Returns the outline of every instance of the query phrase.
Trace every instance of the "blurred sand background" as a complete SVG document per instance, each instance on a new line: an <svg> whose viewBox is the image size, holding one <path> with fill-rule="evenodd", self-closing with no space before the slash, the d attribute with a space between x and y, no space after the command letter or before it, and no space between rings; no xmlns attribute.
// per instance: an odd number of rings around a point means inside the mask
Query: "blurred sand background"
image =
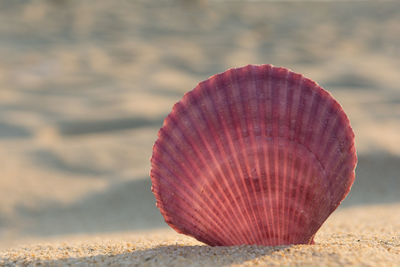
<svg viewBox="0 0 400 267"><path fill-rule="evenodd" d="M400 264L400 7L399 1L314 2L286 1L73 1L56 0L52 1L0 1L0 163L0 264L39 263L57 264L68 262L163 265L213 265L266 263L271 264L350 264L393 265ZM209 248L190 238L180 236L169 230L154 204L149 175L152 147L164 118L183 94L214 73L251 63L257 64L267 63L292 69L316 81L333 94L348 115L355 132L359 162L352 191L339 209L330 217L317 236L315 246L296 246L285 248Z"/></svg>

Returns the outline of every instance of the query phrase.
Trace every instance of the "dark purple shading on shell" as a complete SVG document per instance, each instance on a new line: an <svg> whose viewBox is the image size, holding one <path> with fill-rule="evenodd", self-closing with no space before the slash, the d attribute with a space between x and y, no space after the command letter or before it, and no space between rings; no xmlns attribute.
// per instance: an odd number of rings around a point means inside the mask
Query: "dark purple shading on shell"
<svg viewBox="0 0 400 267"><path fill-rule="evenodd" d="M231 69L211 77L186 94L181 101L175 104L172 111L165 120L153 149L151 176L153 192L157 201L157 205L168 224L178 232L191 236L211 246L251 244L264 245L311 244L316 232L327 218L338 206L348 193L355 178L356 156L353 133L348 119L341 107L328 92L311 80L286 69L265 65L249 65L241 68Z"/></svg>

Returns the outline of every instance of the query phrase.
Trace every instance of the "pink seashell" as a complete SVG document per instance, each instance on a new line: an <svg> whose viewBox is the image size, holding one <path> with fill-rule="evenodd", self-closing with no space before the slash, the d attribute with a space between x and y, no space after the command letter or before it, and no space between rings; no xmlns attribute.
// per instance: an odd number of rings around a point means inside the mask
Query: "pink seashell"
<svg viewBox="0 0 400 267"><path fill-rule="evenodd" d="M313 243L314 235L330 214L334 211L349 192L355 176L356 156L353 131L343 110L330 94L311 80L285 69L267 65L239 67L211 77L186 94L181 101L175 104L172 111L165 120L153 149L151 177L157 205L168 224L178 232L192 236L209 245L229 245L252 244L265 245L308 244Z"/></svg>

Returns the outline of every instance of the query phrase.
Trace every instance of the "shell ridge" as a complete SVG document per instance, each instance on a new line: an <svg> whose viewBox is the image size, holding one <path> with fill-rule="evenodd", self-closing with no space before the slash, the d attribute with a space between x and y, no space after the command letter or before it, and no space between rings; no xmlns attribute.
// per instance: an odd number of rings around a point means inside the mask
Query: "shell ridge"
<svg viewBox="0 0 400 267"><path fill-rule="evenodd" d="M290 184L287 197L288 197L289 200L291 197L290 195L293 189L293 185L295 177L294 168L295 161L296 159L292 157L290 163L290 181L292 181L288 184ZM286 233L289 233L289 229L291 224L291 216L292 218L290 211L290 201L288 200L287 210L285 212L288 219L285 228ZM292 242L291 241L291 236L289 236L288 239L288 243Z"/></svg>
<svg viewBox="0 0 400 267"><path fill-rule="evenodd" d="M303 169L303 163L300 158L296 158L296 161L299 166L299 171L294 177L294 181L295 179L297 184L298 183L300 179L298 173L302 173L305 172L301 169ZM295 222L297 221L296 218L295 214L290 214L290 220L289 218L290 226L296 226ZM295 191L296 192L295 195L294 199L292 201L296 203L300 202L299 201L299 187L297 187ZM289 242L293 243L295 239L296 241L297 236L297 232L295 232L295 233L291 235L291 241Z"/></svg>
<svg viewBox="0 0 400 267"><path fill-rule="evenodd" d="M239 151L245 151L246 147L244 143L244 137L247 141L247 137L249 133L248 128L246 121L246 111L243 105L243 101L233 101L232 109L235 111L239 118L236 122L234 129L236 130L239 142L239 146L235 146L236 148L236 153L243 179L242 180L243 188L246 190L247 196L251 196L248 185L245 181L249 183L251 188L254 190L254 185L249 172L247 166L249 166L248 159L246 153L239 153ZM261 233L260 229L258 228L257 217L253 206L247 197L242 199L247 200L246 207L250 208L251 215L248 222L248 227L250 231L254 233L258 232L258 234L255 234L254 243L257 244L257 238ZM246 67L231 74L230 78L232 82L232 89L234 93L236 91L235 96L242 100L246 99L246 95L243 95L243 91L241 87L241 81L238 79L242 77L241 71L245 71ZM252 229L257 228L259 229Z"/></svg>
<svg viewBox="0 0 400 267"><path fill-rule="evenodd" d="M310 103L310 109L309 114L313 114L314 115L308 117L308 120L306 128L308 129L305 139L308 147L309 147L311 151L314 143L314 137L315 136L320 133L319 132L319 128L317 129L314 128L313 125L319 118L319 112L321 100L319 94L317 93L317 89L313 88L312 93L312 99Z"/></svg>
<svg viewBox="0 0 400 267"><path fill-rule="evenodd" d="M265 133L266 133L265 127L266 123L261 123L261 134L259 137L259 153L260 157L258 161L258 167L260 174L260 180L259 180L261 188L263 188L263 195L262 193L263 201L263 205L266 223L268 231L267 236L269 237L273 232L273 228L272 217L269 211L268 213L267 199L265 195L265 192L270 190L267 184L267 173L265 169L267 160L263 148L262 150L261 142L263 142ZM262 122L266 121L265 112L266 111L265 106L266 106L264 102L258 102L259 108L258 116ZM258 93L264 95L264 101L267 97L265 90L265 83L261 80L257 88L259 88ZM272 66L266 65L260 69L260 75L264 75L269 74L270 67Z"/></svg>
<svg viewBox="0 0 400 267"><path fill-rule="evenodd" d="M303 104L304 94L302 93L303 83L305 79L301 76L301 86L299 86L299 94L298 107L297 105L298 111L296 115L294 132L294 141L299 144L300 144L300 140L298 140L295 136L299 136L299 132L301 131L301 124L303 113L300 109L300 108L305 105ZM291 225L296 225L293 223L297 220L294 214L290 214L290 218L289 223L290 221ZM296 157L296 161L300 167L298 172L303 171L302 168L303 166L302 161L297 158ZM299 202L298 195L299 197L299 187L297 187L296 190L296 197L291 201L298 202ZM291 241L289 242L293 243L297 235L295 234L291 236ZM296 183L299 179L297 173L295 177ZM295 150L294 153L297 153L297 146L295 146Z"/></svg>
<svg viewBox="0 0 400 267"><path fill-rule="evenodd" d="M186 209L182 209L176 216L179 218L184 218L181 214L186 214L190 216L194 217L198 224L187 222L192 225L194 229L198 229L199 231L200 232L204 234L204 239L208 239L208 242L214 242L213 238L209 238L209 235L207 231L206 231L202 229L207 229L207 227L191 213L186 212ZM162 204L161 198L156 198L157 202L157 206L160 207L161 212L164 217L166 222L179 233L187 234L189 232L188 231L184 229L180 229L179 227L174 225L172 220L165 208L163 202ZM187 208L192 206L188 203L187 203L186 199L178 195L176 196L181 199L182 203L183 203L187 204ZM212 229L208 228L209 233L214 234L216 237L219 234ZM171 182L166 179L164 179L165 184L166 183L171 184ZM182 194L185 195L185 193L183 190ZM175 186L174 186L174 188L179 188ZM180 189L176 191L180 192ZM201 230L199 227L200 224Z"/></svg>
<svg viewBox="0 0 400 267"><path fill-rule="evenodd" d="M337 199L333 199L333 203L334 203L336 209L346 196L345 192L346 193L350 192L352 182L353 182L355 175L354 169L354 165L345 164L341 164L339 169L337 170L338 176L337 180L338 180L343 177L349 177L346 184L344 184L345 190L344 194L340 194L340 196L337 192L342 188L340 186L336 187L333 195L339 196L339 198ZM349 174L345 173L347 172L351 172Z"/></svg>
<svg viewBox="0 0 400 267"><path fill-rule="evenodd" d="M332 113L336 113L336 110L333 110L331 106L330 111L326 114L330 116L330 117L327 122L328 126L320 138L321 143L320 150L318 150L322 152L318 153L319 154L324 156L323 158L322 156L324 166L328 166L326 160L329 158L325 156L327 155L329 151L329 140L330 139L335 128L339 126L339 121L337 116L332 116Z"/></svg>
<svg viewBox="0 0 400 267"><path fill-rule="evenodd" d="M251 77L250 79L249 90L250 94L249 98L253 101L249 103L250 116L249 125L250 123L249 129L251 129L250 134L251 141L254 145L260 141L255 139L257 139L257 135L262 135L257 127L257 122L260 121L259 116L259 102L257 98L257 90L256 77L254 68L251 65L249 68L249 73ZM263 193L262 187L260 169L257 167L260 165L258 156L257 158L258 153L255 155L251 155L253 156L249 159L254 163L250 166L254 166L254 173L252 176L256 177L258 185L259 191ZM258 244L263 244L263 234L265 227L266 229L265 222L265 218L261 215L263 215L263 208L261 205L257 205L257 209L258 217L257 221L259 224L260 233L258 241L257 239ZM265 194L261 194L262 204L265 205L264 200L265 202L264 195ZM255 191L258 192L258 190Z"/></svg>
<svg viewBox="0 0 400 267"><path fill-rule="evenodd" d="M240 154L234 148L229 129L226 125L226 121L222 120L219 116L217 118L220 125L226 135L227 139L228 147L230 151L225 152L226 155L231 154ZM251 221L251 216L248 210L246 212L247 218L243 216L243 223L245 223L251 239L252 239L251 243L256 243L256 238L254 234L250 229L249 224ZM227 91L219 87L218 82L224 78L222 74L215 77L215 78L209 81L213 83L214 87L222 92L226 99L229 99L229 96L227 95ZM240 166L240 160L236 157L233 158L236 163L237 164L231 167L238 168L238 170L231 169L231 177L234 177L234 172L240 175L243 182L244 174L240 168L236 166ZM240 192L240 187L238 183L238 179L234 179L234 183L236 192ZM225 120L229 120L233 117L231 111L231 105L229 105L227 109L230 116ZM240 200L242 203L243 207L247 207L251 203L247 203L241 196ZM230 78L231 78L231 72L224 74ZM210 99L215 105L215 100L211 95ZM243 183L242 184L243 189L248 190ZM214 108L213 112L218 113ZM232 153L235 151L237 153ZM248 236L244 238L249 238Z"/></svg>
<svg viewBox="0 0 400 267"><path fill-rule="evenodd" d="M316 159L313 153L311 152L302 144L292 141L289 143L284 143L287 142L284 138L280 138L279 142L285 144L286 147L295 147L292 149L297 151L302 152L294 154L295 158L291 159L291 163L292 167L295 163L296 168L292 168L291 174L293 178L294 176L293 182L300 184L303 179L308 176L309 169L307 167L304 162L305 159L310 160L313 162L317 163L319 174L323 175L324 170L323 169ZM286 218L286 222L292 221L290 229L296 230L298 225L300 225L299 221L294 221ZM294 189L298 194L298 186L293 187L295 188L291 187L291 191L288 192L289 196L292 196ZM299 202L293 201L288 202L288 209L292 211L293 204ZM299 216L294 213L291 217L295 218ZM310 185L307 189L313 188L313 184ZM320 189L326 191L324 186ZM303 191L307 188L301 188ZM296 169L295 176L293 174ZM292 232L288 230L287 233ZM284 150L284 147L280 148ZM280 212L280 217L282 214Z"/></svg>
<svg viewBox="0 0 400 267"><path fill-rule="evenodd" d="M295 149L293 150L296 152L291 154L293 155L297 155L297 154L300 150L299 149L309 154L314 163L318 168L321 172L322 177L327 175L325 168L319 160L316 154L312 151L304 144L298 142L298 140L289 141L294 144ZM291 175L288 177L292 177L293 178L291 179L299 180L298 178L294 178L293 179L294 175L293 176L295 168L294 167L296 163L296 158L294 161L292 158L291 163ZM300 158L301 161L300 161L299 165L303 166L299 168L299 170L296 175L301 174L303 174L300 178L304 176L305 177L309 177L308 175L304 175L303 167L304 167L303 162ZM323 180L321 180L323 187L329 192L327 183ZM292 188L291 186L288 191L291 192ZM299 195L297 190L296 196L297 195ZM323 205L325 204L320 204Z"/></svg>
<svg viewBox="0 0 400 267"><path fill-rule="evenodd" d="M229 185L228 179L226 175L224 175L224 183L228 183L226 187L230 192L231 196L235 203L239 203L236 197L235 196L239 195L240 190L239 189L235 187L235 193L231 191L232 189ZM226 145L222 145L222 148L220 148L221 144L218 144L218 150L220 150L220 154L225 156L225 158L230 157L227 155L233 154L225 150L227 149ZM211 138L218 139L218 136L215 136L214 130L213 126L207 123L208 125L207 127L213 130L210 132L214 133L209 137ZM229 177L233 177L233 175L235 172L232 168L231 164L226 170L229 172ZM247 235L243 238L245 239L244 241L240 238L239 237L240 242L251 242L248 238L249 238L250 234L248 237ZM240 215L242 215L241 219L242 221L246 221L246 220L243 214ZM210 97L210 101L214 104L216 100L215 100ZM235 224L235 231L240 234L240 230L238 230ZM231 212L235 214L235 210L232 210L233 207L231 206ZM213 110L212 114L216 114L218 112L215 110ZM217 76L212 79L214 83L218 76ZM219 116L216 116L216 120L220 120ZM238 218L237 217L238 223L237 225L239 225L240 219ZM214 105L210 105L212 109ZM206 116L203 113L202 116ZM204 94L205 90L203 90Z"/></svg>
<svg viewBox="0 0 400 267"><path fill-rule="evenodd" d="M186 194L185 188L189 188L192 186L186 186L186 181L182 181L182 184L177 184L172 181L174 180L168 181L171 179L160 179L160 181L164 180L164 181L174 185L175 191L180 192L188 198L186 199L192 199L192 196ZM207 217L212 216L216 216L210 221L214 223L216 228L220 230L220 232L214 233L217 238L221 232L222 234L221 229L223 229L220 224L224 225L223 224L222 222L218 223L219 217L211 210L209 210L209 212L202 213L201 215ZM158 163L159 167L163 168L170 173L172 177L176 177L176 173L172 172L166 165L162 163ZM170 160L174 162L178 167L180 165L175 162L175 161L174 157L170 156L169 152L165 150L164 149L163 147L159 147L165 151L162 152L169 156ZM182 168L187 177L192 177L191 172L187 171L186 168ZM208 208L207 203L210 203L210 201L208 202L204 202L204 207ZM199 197L199 201L203 202L203 198ZM195 213L193 217L197 218ZM181 168L175 168L180 170ZM197 170L194 167L193 170ZM165 208L162 210L166 210ZM164 206L163 204L160 205ZM197 194L197 192L194 193ZM191 206L193 205L188 205Z"/></svg>
<svg viewBox="0 0 400 267"><path fill-rule="evenodd" d="M303 136L304 138L303 142L299 140L301 144L308 148L309 151L314 154L314 152L309 149L309 144L310 132L310 127L311 123L315 118L314 113L312 113L316 93L315 92L314 87L310 88L308 83L303 83L302 91L306 90L310 90L311 94L311 96L308 100L308 102L305 102L303 114L307 114L305 115L308 117L302 116L302 129L305 125L305 131L306 131ZM305 165L306 169L307 167L307 171L304 176L305 177L301 177L304 179L304 183L308 183L311 182L310 179L312 179L311 174L311 169L309 166ZM302 197L298 201L304 205L305 204L305 200L306 194L304 193L298 195ZM295 226L298 222L299 218L298 216L295 220ZM300 233L298 232L296 239L298 239Z"/></svg>
<svg viewBox="0 0 400 267"><path fill-rule="evenodd" d="M280 80L277 73L279 69L273 68L271 74L272 78L268 81L270 84L270 92L272 103L270 107L270 113L272 117L272 136L271 141L272 143L270 160L272 161L271 165L273 166L273 182L275 186L274 189L275 193L274 194L277 205L277 209L274 209L274 214L277 219L276 231L275 240L274 244L278 243L281 235L280 226L281 225L279 212L280 208L280 195L276 192L280 192L279 165L279 154L277 141L279 134L279 107L280 105L279 100L280 90L276 88L279 85ZM279 81L273 88L272 86L272 79Z"/></svg>
<svg viewBox="0 0 400 267"><path fill-rule="evenodd" d="M341 194L340 200L336 200L334 198L331 202L331 206L329 209L325 209L325 212L321 215L322 219L321 219L323 223L335 209L336 210L337 208L344 199L350 190L355 177L355 173L354 171L355 165L347 165L346 168L341 168L341 172L338 172L338 177L344 177L343 173L347 171L350 171L350 175L348 176L349 178L347 184L345 184L346 189L346 193L343 195ZM322 226L322 222L318 227L314 228L315 233ZM335 191L339 191L341 189L340 187L336 187L336 189L333 193L332 195L334 196L336 192ZM349 157L353 156L349 154ZM349 187L348 183L349 184L351 185Z"/></svg>
<svg viewBox="0 0 400 267"><path fill-rule="evenodd" d="M336 134L335 139L339 140L339 147L334 147L336 148L329 151L328 157L331 161L328 161L327 167L332 170L329 174L329 176L330 176L334 175L339 164L339 162L342 163L346 159L350 160L349 159L353 156L352 155L348 153L348 150L352 148L354 145L352 141L345 138L347 133L347 129L341 128L340 128ZM342 147L340 147L341 143ZM331 154L334 153L336 154ZM355 164L350 164L353 165Z"/></svg>
<svg viewBox="0 0 400 267"><path fill-rule="evenodd" d="M225 235L225 233L222 229L220 225L222 225L226 224L225 218L219 216L213 212L211 207L210 212L215 215L216 220L213 221L221 231L221 233ZM180 166L182 168L178 168L186 171L184 172L188 174L188 177L192 177L191 181L196 181L196 178L191 175L193 169L196 173L200 173L199 169L190 163L191 171L187 170L185 166ZM190 144L191 145L193 150L201 161L203 162L204 160L201 154ZM180 152L176 154L180 155L186 155L186 152L179 149L179 148L175 148ZM210 207L206 203L210 203L214 208L215 206L214 202L210 201L205 203L204 208ZM173 123L177 128L180 126L177 126L173 118L171 118L171 123ZM165 152L163 152L170 156L170 160L171 160L175 159L169 153ZM210 186L210 187L213 192L215 188ZM201 196L200 195L198 199L202 200ZM199 174L197 177L201 177ZM161 147L163 149L164 149L162 145ZM179 166L180 165L178 163L177 166ZM205 170L209 171L207 168ZM208 214L207 211L206 214Z"/></svg>
<svg viewBox="0 0 400 267"><path fill-rule="evenodd" d="M270 110L268 110L272 108L271 87L272 68L268 70L267 75L267 79L265 93L267 97L266 106L266 126L264 134L269 139L271 139L272 133L271 129L272 127L272 114ZM275 215L271 208L269 208L270 217L273 231L272 232L272 239L271 243L274 244L276 243L277 230L277 226L275 224ZM271 183L272 177L270 170L266 172L268 178L266 179L268 191L268 195L269 203L273 203L272 197L275 195L272 192L272 187ZM266 158L267 170L273 169L273 164L271 164L271 160L270 149L266 150Z"/></svg>
<svg viewBox="0 0 400 267"><path fill-rule="evenodd" d="M315 163L317 163L323 171L325 174L325 168L322 163L314 152L308 147L304 144L300 143L299 140L293 140L293 142L302 147L312 155L315 161ZM295 195L299 195L298 193ZM297 151L296 149L295 151Z"/></svg>
<svg viewBox="0 0 400 267"><path fill-rule="evenodd" d="M326 130L327 124L326 126L327 117L329 113L329 106L328 99L324 99L324 97L318 96L321 97L321 98L319 102L319 110L318 117L319 127L316 129L314 134L311 134L314 136L310 145L309 144L310 150L314 151L314 152L316 156L324 167L325 169L325 165L322 158L324 155L321 154L320 149L321 144L323 135Z"/></svg>
<svg viewBox="0 0 400 267"><path fill-rule="evenodd" d="M277 244L279 242L280 234L280 227L279 204L279 194L276 193L279 192L279 169L277 157L277 147L276 140L278 136L279 106L279 90L272 86L272 80L276 80L276 73L277 69L273 68L271 71L271 77L268 81L269 94L271 101L271 105L269 106L270 112L269 110L272 131L271 132L271 146L269 149L269 155L270 165L272 168L271 176L272 176L273 191L273 195L275 198L271 203L277 203L277 207L273 210L274 218L276 218L275 232L274 237L274 244Z"/></svg>
<svg viewBox="0 0 400 267"><path fill-rule="evenodd" d="M279 235L279 242L285 242L285 232L284 221L281 222L281 218L283 220L284 216L285 204L285 197L286 181L287 177L286 172L286 149L280 149L283 145L282 141L281 143L282 138L287 139L285 132L287 132L287 126L285 120L287 117L287 113L288 107L287 103L288 79L290 72L284 68L280 68L276 71L275 78L279 80L276 84L276 88L273 90L277 91L275 96L277 100L278 107L277 108L278 113L277 116L278 117L277 124L277 134L278 138L275 147L275 153L278 160L279 166L276 166L277 170L276 174L279 179L278 181L278 190L282 191L282 196L279 198L278 207L280 213L279 218ZM281 168L278 167L283 165L283 167Z"/></svg>
<svg viewBox="0 0 400 267"><path fill-rule="evenodd" d="M297 75L297 81L298 83L293 90L291 110L294 110L293 114L294 118L292 117L292 113L291 111L290 118L290 123L289 127L291 130L289 134L289 140L293 142L297 140L295 138L295 134L296 122L297 124L296 118L298 114L295 112L298 108L300 102L301 94L301 88L304 80L303 76L299 75L298 77ZM292 158L291 165L290 164L291 173L290 178L291 176L291 182L289 186L289 192L292 192L293 188L292 189L296 177L294 172L294 168L297 158ZM286 230L288 233L290 227L293 214L290 213L290 207L288 204L288 211L287 209L288 218L287 223ZM297 146L295 146L294 150L293 155L296 155L297 151ZM289 243L293 242L291 237L289 237Z"/></svg>
<svg viewBox="0 0 400 267"><path fill-rule="evenodd" d="M204 146L205 150L207 151L208 157L212 158L212 161L217 162L215 159L215 156L211 149L209 148L208 143L199 132L197 128L197 125L193 123L192 119L189 115L187 120L191 121L191 125L193 125L192 131L193 130L196 132L199 137L201 142ZM207 170L212 176L213 172L208 167L207 160L201 155L203 154L199 152L195 149L196 153L201 161L204 162L204 167L205 165ZM208 179L205 179L207 184L212 191L218 189L219 192L223 192L223 191L219 184L216 184L217 188L213 187L212 185L208 183ZM224 173L219 169L218 163L217 165L218 169L217 173L218 177L223 177L225 176L220 173ZM203 120L206 121L204 118L204 114L202 114L202 110L200 108L199 113ZM231 210L234 217L238 220L238 218L236 214L233 210ZM226 225L225 217L221 216L217 216L218 218L224 220ZM190 141L192 148L196 147ZM237 238L238 238L235 233L230 233ZM219 196L224 196L224 194L215 194ZM228 204L229 200L225 199ZM209 203L211 203L216 204L210 201ZM225 235L225 231L221 231L224 233ZM217 179L220 180L224 180L222 179ZM215 191L214 194L216 193Z"/></svg>
<svg viewBox="0 0 400 267"><path fill-rule="evenodd" d="M209 129L211 129L210 131L215 140L217 139L214 134L215 134L214 128L208 122L204 117L205 115L202 109L200 109L199 112L203 118L206 122ZM220 154L224 153L225 157L226 156L233 153L226 152L224 146L221 150L220 145L221 144L217 144L217 148L220 152ZM228 170L230 172L230 176L233 177L235 172L233 170L229 170L229 167ZM213 81L214 82L220 76L216 76L211 80L209 80L209 82ZM215 100L211 97L210 96L210 101L215 104L214 102ZM236 218L236 213L232 209L232 213ZM245 216L244 218L242 213L242 220L246 222ZM240 233L239 229L235 226L237 233ZM213 113L213 114L217 114L217 112L214 108ZM240 192L239 188L237 186L236 191L236 192ZM249 242L251 241L246 239L250 238L246 236L247 237L243 237ZM207 93L206 90L202 90L202 93ZM226 182L226 176L221 176L224 177L224 182ZM216 120L220 121L220 119L218 115ZM227 185L228 191L232 189L228 186ZM231 195L233 196L235 195L231 190ZM237 216L237 222L240 222L239 218ZM213 106L215 105L210 105L211 108L215 107ZM222 127L224 130L225 131L225 127ZM254 237L250 237L252 238L254 239ZM208 93L207 96L209 96Z"/></svg>
<svg viewBox="0 0 400 267"><path fill-rule="evenodd" d="M326 163L327 168L332 166L332 165L336 163L332 161L332 156L335 160L337 156L343 154L338 145L341 143L344 138L346 134L346 130L342 127L340 127L340 122L338 119L337 122L331 133L331 137L330 135L332 141L339 141L337 142L328 142L328 146L326 149L328 150L326 156L327 159L331 159Z"/></svg>
<svg viewBox="0 0 400 267"><path fill-rule="evenodd" d="M310 139L313 132L309 130L311 127L311 123L315 121L316 116L313 115L317 114L313 112L313 108L319 107L314 105L317 93L316 84L308 79L305 79L305 82L302 87L303 95L305 90L310 93L310 97L309 97L307 102L304 102L304 108L303 112L308 117L302 117L302 129L305 125L304 131L307 131L302 135L300 135L300 139L302 136L305 140L300 140L300 144L301 143L314 155L317 160L319 160L317 156L310 148ZM312 180L312 173L311 175L312 169L308 166L304 166L307 168L307 172L303 178L305 183L312 183L311 178ZM305 206L306 194L301 195L300 203L304 204ZM295 225L299 219L297 216ZM314 179L320 179L319 177ZM299 238L298 236L297 234L297 238ZM302 130L299 131L302 132ZM297 233L300 234L302 233Z"/></svg>
<svg viewBox="0 0 400 267"><path fill-rule="evenodd" d="M307 166L307 172L304 177L304 183L311 183L312 185L312 180L311 182L313 175L313 168L312 170L311 166ZM302 194L301 203L301 205L305 206L306 204L306 198L307 194L303 193L305 194ZM312 236L312 231L310 235L310 228L309 226L308 228L308 232L309 234L306 236ZM314 209L314 212L310 215L314 215L316 213L316 209ZM300 217L297 217L297 222L299 221ZM299 234L300 234L298 231L298 239L300 239L300 238ZM305 240L302 242L306 242L309 240ZM319 219L318 221L318 225L320 223ZM312 216L309 217L313 218ZM321 208L317 209L320 210L320 209ZM313 224L308 224L311 225Z"/></svg>
<svg viewBox="0 0 400 267"><path fill-rule="evenodd" d="M324 107L324 112L321 113L321 120L325 123L320 127L320 131L319 138L315 140L318 145L315 149L315 153L319 159L325 170L328 170L330 157L329 155L329 150L328 139L331 138L331 134L333 130L339 122L339 121L337 116L330 116L332 113L337 111L329 104L332 104L332 99L326 98L323 105ZM326 180L327 184L332 179L330 178L331 174L328 174L322 178ZM332 203L332 197L334 196L334 192L331 190L329 190L330 198ZM323 91L328 95L329 95L327 91Z"/></svg>
<svg viewBox="0 0 400 267"><path fill-rule="evenodd" d="M332 159L331 154L333 151L332 147L336 141L337 132L340 126L340 121L337 119L335 119L334 123L333 123L328 135L324 138L325 143L324 144L323 152L325 165L325 168L329 170L328 168L332 163ZM332 172L329 172L325 178L330 185L332 181L331 177L332 173ZM330 190L331 199L332 201L334 194L333 189Z"/></svg>
<svg viewBox="0 0 400 267"><path fill-rule="evenodd" d="M248 129L252 129L252 117L248 118L249 113L245 105L244 101L240 101L238 106L242 110L239 110L239 114L244 114L244 115L241 121L245 120L248 123L243 123L244 125L245 135L242 130L240 140L242 141L246 136L246 132L249 137L252 143L254 143L254 138L253 133ZM245 169L245 176L248 177L252 188L253 192L257 192L251 172L247 166L254 166L248 162L252 161L247 153L241 153L242 159L245 163L244 165ZM241 99L246 100L250 98L247 93L248 89L243 86L247 86L247 84L243 85L244 84L237 80L237 89L239 93ZM258 231L258 237L262 237L262 232L259 220L257 214L260 214L258 206L257 208L257 212L256 214L255 207L251 204L252 213L253 211L254 220L256 227ZM248 72L243 74L244 77L248 77L247 73L251 73L251 67L250 65L241 70ZM242 149L245 150L246 148L243 142L241 142ZM255 242L258 244L262 241L256 238ZM248 82L248 79L245 79L244 83ZM242 72L239 72L238 75L241 76Z"/></svg>
<svg viewBox="0 0 400 267"><path fill-rule="evenodd" d="M282 205L283 218L286 218L286 194L286 189L288 177L288 157L289 157L287 149L284 149L283 152L284 153L283 158L284 158L283 163L283 177L282 186L283 190ZM290 97L291 94L288 93L288 82L290 73L291 72L287 71L285 77L285 83L283 92L286 94L282 97L286 103L286 104L283 108L284 115L282 121L284 121L284 119L288 119L287 125L289 125L290 121L291 106ZM286 238L286 229L285 220L282 225L284 236L281 238L285 241L283 242L288 242L288 235ZM284 132L285 132L283 127L279 129L283 129L280 135L287 139L288 139Z"/></svg>
<svg viewBox="0 0 400 267"><path fill-rule="evenodd" d="M256 129L257 122L262 121L260 117L260 113L261 111L260 107L260 103L263 105L262 101L259 101L258 96L260 96L259 90L261 85L257 84L256 73L258 69L250 68L251 78L252 76L250 87L253 88L249 91L253 94L249 97L254 100L251 113L252 114L250 122L251 124L250 128L252 129L251 133L252 143L256 144L260 144L261 140L262 130ZM259 244L264 244L263 241L264 231L266 230L269 235L270 229L267 219L267 215L265 212L266 208L265 197L262 183L263 177L261 171L260 164L261 166L264 157L259 154L259 151L257 151L255 156L253 156L253 160L255 168L256 175L261 194L262 201L262 205L258 205L258 212L262 225L260 226L261 230ZM262 149L260 149L262 153ZM258 146L261 147L261 145Z"/></svg>
<svg viewBox="0 0 400 267"><path fill-rule="evenodd" d="M334 205L339 205L346 195L346 194L350 189L349 187L354 179L352 174L342 174L343 169L350 169L350 170L355 168L355 159L353 159L352 155L348 153L340 153L339 156L332 157L331 162L335 160L334 164L335 165L331 164L332 170L329 175L330 180L331 184L340 185L333 187L332 195L337 197L333 199ZM342 194L339 195L338 192L339 188L341 188L343 184L345 181L345 188L342 188ZM349 183L349 185L346 184Z"/></svg>
<svg viewBox="0 0 400 267"><path fill-rule="evenodd" d="M304 175L299 177L298 178L300 184L303 180L307 180L306 178L309 170L308 166L302 161L304 160L300 160L301 164L300 170L302 171L298 172ZM300 188L299 186L296 191L296 201L294 202L301 203L302 203L301 199ZM294 241L295 240L299 240L299 236L302 234L300 232L297 228L297 230L293 235L293 243ZM298 225L298 222L300 218L300 216L295 216L293 219L293 225L296 226ZM305 176L304 178L302 177Z"/></svg>
<svg viewBox="0 0 400 267"><path fill-rule="evenodd" d="M273 232L272 217L269 211L267 204L267 198L265 194L269 189L266 178L267 176L266 166L265 161L266 163L266 157L262 145L266 131L265 127L266 123L261 123L260 128L260 135L258 138L258 153L259 157L258 162L258 167L260 175L260 186L262 189L263 195L262 193L263 203L263 209L265 221L265 228L267 228L267 237L271 236ZM267 96L265 92L265 84L262 79L258 79L257 94L261 99L266 100ZM258 116L262 122L266 121L265 116L265 103L258 101ZM268 74L271 67L270 65L263 65L262 67L257 69L259 73L257 73L261 76Z"/></svg>
<svg viewBox="0 0 400 267"><path fill-rule="evenodd" d="M273 142L273 136L274 130L273 117L272 119L273 113L273 91L271 83L273 72L273 68L268 71L267 88L266 87L267 102L266 104L267 108L267 117L266 115L267 121L266 130L267 130L266 134L267 138ZM267 179L269 191L268 197L269 199L269 203L274 203L273 197L275 197L275 187L272 187L271 183L275 184L275 169L273 152L274 144L272 143L271 147L266 151L267 158L268 164L268 170L273 170L273 173L270 171L267 172L268 179ZM279 226L275 224L277 222L273 219L277 217L276 211L270 208L271 218L272 223L273 227L273 233L272 244L277 244L278 228ZM272 192L271 188L274 188L274 192Z"/></svg>
<svg viewBox="0 0 400 267"><path fill-rule="evenodd" d="M347 167L348 164L343 164L346 163L350 159L348 155L346 154L340 153L339 155L335 155L335 157L332 157L330 166L332 171L331 170L329 174L328 172L329 181L329 185L332 186L342 177L337 177L337 173L341 173L340 172L343 167Z"/></svg>
<svg viewBox="0 0 400 267"><path fill-rule="evenodd" d="M313 154L309 149L302 144L298 142L294 135L295 135L296 123L297 123L296 119L292 120L293 116L295 119L297 116L299 105L301 101L301 89L304 83L305 77L301 75L292 72L291 75L294 76L293 81L294 84L290 85L293 91L293 94L288 93L290 101L288 101L289 105L290 112L288 116L290 121L288 126L291 131L289 135L289 141L296 143L295 147L290 164L290 169L291 171L289 176L290 180L289 193L291 193L293 189L293 184L296 180L296 175L294 171L294 167L296 162L296 156L298 152L298 148L305 149L308 153ZM286 232L289 233L290 228L292 223L292 216L289 212L290 210L290 201L288 201L288 208L289 208L286 212L288 213L289 220L287 220ZM287 237L290 241L291 236ZM289 87L289 83L287 86Z"/></svg>

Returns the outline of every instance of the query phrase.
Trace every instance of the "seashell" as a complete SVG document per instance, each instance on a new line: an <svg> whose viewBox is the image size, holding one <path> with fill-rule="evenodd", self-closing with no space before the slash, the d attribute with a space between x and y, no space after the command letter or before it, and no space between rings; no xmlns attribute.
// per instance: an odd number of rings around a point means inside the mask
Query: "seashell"
<svg viewBox="0 0 400 267"><path fill-rule="evenodd" d="M267 65L249 65L241 68L231 69L211 77L186 94L180 102L176 103L164 122L154 146L151 161L152 190L157 200L157 205L168 224L178 232L191 236L211 246L251 244L264 245L311 244L315 234L330 214L334 211L349 192L355 178L356 156L353 132L348 119L341 107L328 92L311 80L286 69Z"/></svg>

